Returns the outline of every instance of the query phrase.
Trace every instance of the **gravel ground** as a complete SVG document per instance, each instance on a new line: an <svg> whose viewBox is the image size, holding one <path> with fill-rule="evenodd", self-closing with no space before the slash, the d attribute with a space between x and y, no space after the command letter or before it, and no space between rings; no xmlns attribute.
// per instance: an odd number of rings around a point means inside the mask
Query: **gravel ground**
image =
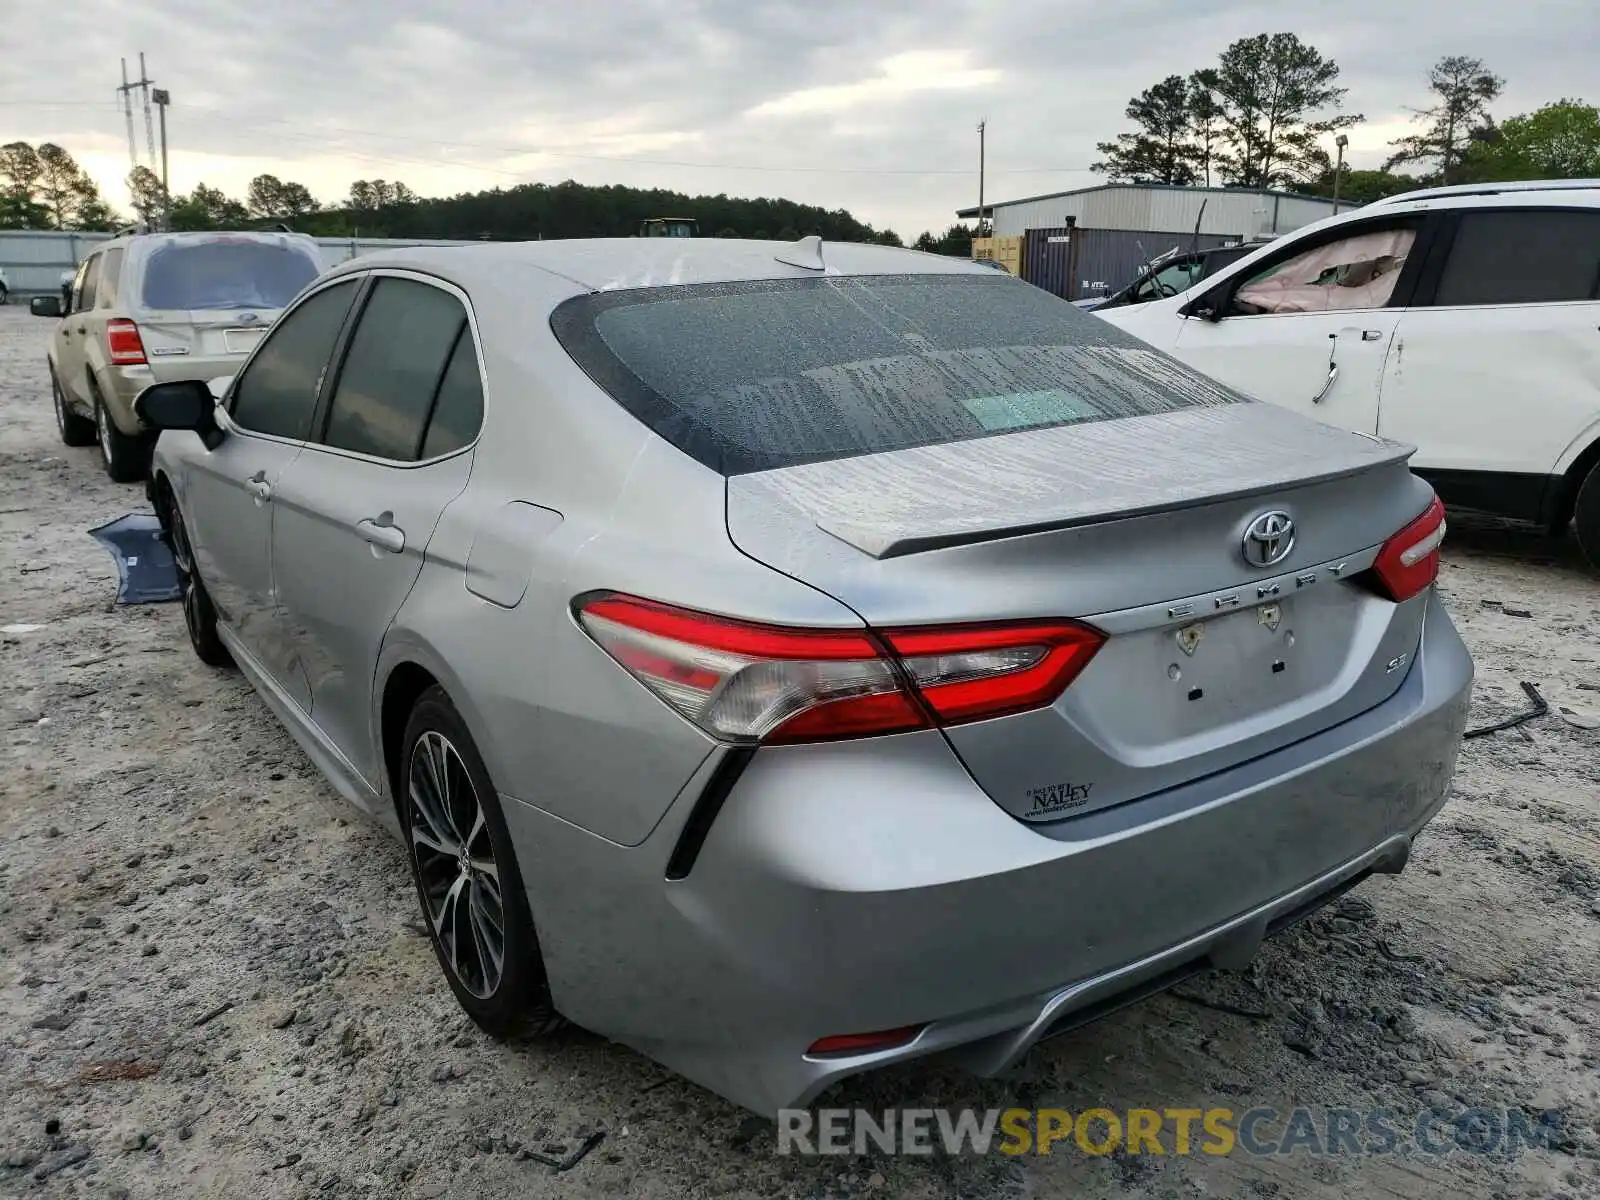
<svg viewBox="0 0 1600 1200"><path fill-rule="evenodd" d="M845 1085L826 1103L844 1106L1256 1107L1390 1107L1405 1119L1430 1103L1561 1110L1560 1144L1509 1160L1485 1155L1089 1157L1070 1149L1048 1156L780 1157L771 1127L626 1050L582 1033L510 1048L487 1042L459 1013L437 974L398 848L343 807L238 675L207 670L189 652L176 605L115 608L115 566L86 530L144 505L140 488L108 483L90 450L66 450L55 437L43 359L50 326L11 307L0 309L0 645L5 741L0 797L0 1194L69 1196L780 1196L1238 1196L1575 1197L1600 1195L1600 731L1600 586L1570 546L1491 524L1454 525L1441 588L1479 664L1475 723L1523 709L1522 679L1536 682L1554 706L1550 716L1465 745L1453 795L1403 876L1370 879L1333 909L1265 948L1248 973L1204 978L1036 1051L1009 1078L982 1082L941 1067L911 1066ZM550 1165L588 1147L568 1170Z"/></svg>

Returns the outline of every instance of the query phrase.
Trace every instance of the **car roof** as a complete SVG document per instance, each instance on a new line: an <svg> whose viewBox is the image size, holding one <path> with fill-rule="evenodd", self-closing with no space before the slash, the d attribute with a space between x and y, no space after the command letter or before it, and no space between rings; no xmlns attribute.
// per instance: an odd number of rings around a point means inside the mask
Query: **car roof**
<svg viewBox="0 0 1600 1200"><path fill-rule="evenodd" d="M804 243L713 238L678 239L614 238L491 243L463 246L395 248L361 256L334 268L330 276L379 268L411 269L448 279L470 290L476 282L490 283L519 268L536 269L560 277L590 292L663 286L831 276L904 274L994 274L971 260L873 244L830 242L821 243L822 271L779 260L779 254L800 260L806 251Z"/></svg>
<svg viewBox="0 0 1600 1200"><path fill-rule="evenodd" d="M91 251L103 251L107 249L140 246L153 248L174 244L214 242L220 240L242 240L264 242L278 242L293 241L317 246L316 240L309 235L295 231L275 230L219 230L155 232L153 231L124 233L93 246Z"/></svg>
<svg viewBox="0 0 1600 1200"><path fill-rule="evenodd" d="M1592 191L1600 193L1600 179L1558 179L1554 180L1531 180L1452 185L1418 189L1377 200L1363 207L1367 209L1390 206L1402 203L1440 198L1461 198L1484 197L1515 193L1544 192L1579 192Z"/></svg>

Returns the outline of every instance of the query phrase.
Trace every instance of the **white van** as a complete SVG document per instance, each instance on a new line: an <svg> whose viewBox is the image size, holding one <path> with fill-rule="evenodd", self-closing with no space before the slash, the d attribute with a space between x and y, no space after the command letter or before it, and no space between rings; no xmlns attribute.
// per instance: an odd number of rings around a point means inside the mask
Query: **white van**
<svg viewBox="0 0 1600 1200"><path fill-rule="evenodd" d="M1432 482L1444 502L1562 528L1574 520L1584 553L1600 566L1600 179L1441 187L1403 194L1296 230L1173 298L1097 311L1096 315L1240 390L1342 427L1415 444L1414 470Z"/></svg>

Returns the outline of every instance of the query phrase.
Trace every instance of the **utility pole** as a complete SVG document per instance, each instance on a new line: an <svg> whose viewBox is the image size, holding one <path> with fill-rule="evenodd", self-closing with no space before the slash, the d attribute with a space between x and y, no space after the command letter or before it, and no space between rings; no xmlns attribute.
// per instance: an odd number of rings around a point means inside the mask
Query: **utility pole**
<svg viewBox="0 0 1600 1200"><path fill-rule="evenodd" d="M125 113L130 157L130 170L138 165L132 106L131 99L132 85L129 83L126 58L122 58L121 63L123 84L116 90L122 100Z"/></svg>
<svg viewBox="0 0 1600 1200"><path fill-rule="evenodd" d="M170 232L171 201L168 170L168 158L166 112L170 99L170 93L165 89L152 89L152 99L159 111L161 174L163 209L163 231Z"/></svg>
<svg viewBox="0 0 1600 1200"><path fill-rule="evenodd" d="M980 146L979 185L978 224L977 231L979 236L983 236L984 224L985 143L986 121L979 121L977 128Z"/></svg>
<svg viewBox="0 0 1600 1200"><path fill-rule="evenodd" d="M141 89L144 119L147 136L147 145L152 168L153 170L156 154L151 109L150 85L152 82L148 77L145 65L145 54L140 52L140 77L136 85Z"/></svg>
<svg viewBox="0 0 1600 1200"><path fill-rule="evenodd" d="M1348 136L1341 133L1336 136L1337 160L1333 190L1333 214L1337 215L1340 208L1339 202L1345 149L1348 144Z"/></svg>

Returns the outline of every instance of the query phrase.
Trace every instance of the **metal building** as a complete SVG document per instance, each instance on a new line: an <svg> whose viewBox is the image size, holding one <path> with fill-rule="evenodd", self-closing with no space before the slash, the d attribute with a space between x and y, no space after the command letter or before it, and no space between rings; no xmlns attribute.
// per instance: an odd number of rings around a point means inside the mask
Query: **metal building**
<svg viewBox="0 0 1600 1200"><path fill-rule="evenodd" d="M1278 191L1134 184L1107 184L984 206L996 237L1022 237L1029 229L1065 227L1070 217L1079 229L1193 233L1198 219L1200 233L1236 239L1258 238L1288 232L1335 213L1333 201ZM970 220L979 216L977 207L959 210L958 217Z"/></svg>

